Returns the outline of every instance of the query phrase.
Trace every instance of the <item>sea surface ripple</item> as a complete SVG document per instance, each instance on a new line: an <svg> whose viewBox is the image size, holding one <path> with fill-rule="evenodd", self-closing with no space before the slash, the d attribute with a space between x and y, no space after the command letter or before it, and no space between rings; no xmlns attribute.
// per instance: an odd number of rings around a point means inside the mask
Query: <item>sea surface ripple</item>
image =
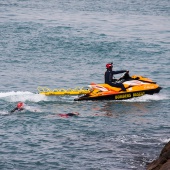
<svg viewBox="0 0 170 170"><path fill-rule="evenodd" d="M66 169L75 170L145 170L147 163L157 158L164 144L170 140L170 99L170 5L169 0L156 1L146 0L141 1L127 0L99 0L95 1L87 0L61 1L47 0L14 0L10 1L0 0L0 80L1 84L0 89L0 169L5 170L28 170L32 169L41 170L62 170ZM151 78L163 88L159 94L149 95L134 99L118 101L85 101L77 102L73 100L78 96L46 96L38 94L37 86L44 86L52 89L57 88L66 88L86 87L92 82L103 83L104 79L105 66L106 62L114 62L114 70L126 69L130 71L130 75L140 75ZM19 101L25 102L25 111L9 114ZM57 115L61 113L68 113L71 112L80 112L80 117L62 118Z"/></svg>

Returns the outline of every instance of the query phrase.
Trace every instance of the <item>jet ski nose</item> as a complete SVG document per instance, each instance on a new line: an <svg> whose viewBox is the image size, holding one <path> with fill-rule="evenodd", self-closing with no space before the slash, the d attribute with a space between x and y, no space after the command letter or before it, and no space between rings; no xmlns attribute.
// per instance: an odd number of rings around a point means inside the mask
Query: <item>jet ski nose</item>
<svg viewBox="0 0 170 170"><path fill-rule="evenodd" d="M164 89L162 87L158 87L155 92L155 93L159 93L160 91L160 90Z"/></svg>

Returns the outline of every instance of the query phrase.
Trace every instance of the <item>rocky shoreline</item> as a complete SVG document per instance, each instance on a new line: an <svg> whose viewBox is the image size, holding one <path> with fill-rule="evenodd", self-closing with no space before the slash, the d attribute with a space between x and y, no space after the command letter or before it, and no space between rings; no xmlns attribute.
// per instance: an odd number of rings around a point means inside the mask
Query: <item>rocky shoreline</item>
<svg viewBox="0 0 170 170"><path fill-rule="evenodd" d="M170 140L163 148L158 158L152 162L147 165L146 170L170 170Z"/></svg>

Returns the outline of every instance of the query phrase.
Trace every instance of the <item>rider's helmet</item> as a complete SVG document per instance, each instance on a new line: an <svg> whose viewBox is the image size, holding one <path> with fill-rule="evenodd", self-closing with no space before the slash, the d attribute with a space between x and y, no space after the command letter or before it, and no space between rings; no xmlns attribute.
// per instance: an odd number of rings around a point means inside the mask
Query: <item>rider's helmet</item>
<svg viewBox="0 0 170 170"><path fill-rule="evenodd" d="M112 69L113 65L113 63L110 63L106 64L106 69Z"/></svg>

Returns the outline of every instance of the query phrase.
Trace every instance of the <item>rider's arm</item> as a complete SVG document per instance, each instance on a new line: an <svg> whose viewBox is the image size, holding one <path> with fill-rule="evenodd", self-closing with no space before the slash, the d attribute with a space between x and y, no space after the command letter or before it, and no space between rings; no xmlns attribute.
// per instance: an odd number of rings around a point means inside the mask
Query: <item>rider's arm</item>
<svg viewBox="0 0 170 170"><path fill-rule="evenodd" d="M127 70L122 70L118 71L112 71L113 74L117 74L127 72Z"/></svg>

